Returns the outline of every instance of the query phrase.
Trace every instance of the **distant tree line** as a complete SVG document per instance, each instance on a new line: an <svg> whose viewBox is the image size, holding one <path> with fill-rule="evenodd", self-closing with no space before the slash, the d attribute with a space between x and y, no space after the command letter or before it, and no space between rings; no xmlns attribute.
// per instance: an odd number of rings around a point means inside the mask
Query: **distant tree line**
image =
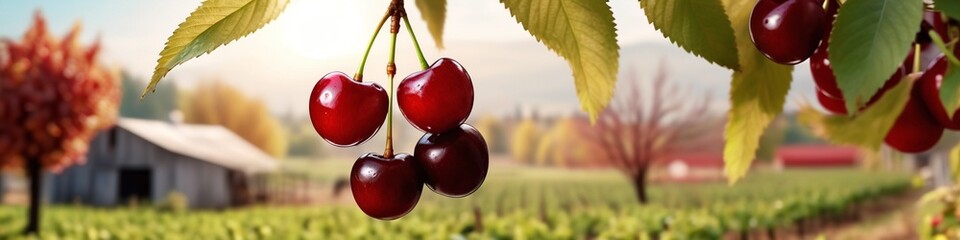
<svg viewBox="0 0 960 240"><path fill-rule="evenodd" d="M159 83L156 93L148 95L149 101L143 101L139 99L140 93L146 86L146 80L134 76L128 72L122 72L122 87L123 95L119 114L123 117L167 121L171 121L171 112L180 111L183 123L220 125L230 130L255 146L272 156L279 158L286 157L289 151L288 144L298 146L299 155L305 148L303 142L317 141L304 136L299 129L286 126L272 114L261 100L250 97L228 84L218 81L207 81L200 84L191 91L185 91L176 87L173 81L163 81ZM288 133L290 129L299 131L292 134Z"/></svg>

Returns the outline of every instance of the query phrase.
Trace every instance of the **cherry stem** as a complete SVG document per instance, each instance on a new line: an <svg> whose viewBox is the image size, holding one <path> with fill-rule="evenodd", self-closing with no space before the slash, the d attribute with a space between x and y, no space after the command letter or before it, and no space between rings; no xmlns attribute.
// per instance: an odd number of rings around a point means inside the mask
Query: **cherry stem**
<svg viewBox="0 0 960 240"><path fill-rule="evenodd" d="M404 23L406 29L409 33L413 42L416 51L419 58L420 64L423 70L429 68L429 64L427 62L421 49L420 45L412 28L407 16L405 12L401 13L402 19Z"/></svg>
<svg viewBox="0 0 960 240"><path fill-rule="evenodd" d="M389 100L388 116L387 121L386 145L383 154L384 158L394 158L393 143L393 107L395 99L394 80L396 73L396 69L395 58L397 37L399 30L399 23L402 16L405 11L403 9L403 0L393 0L390 7L392 18L390 33L391 33L391 41L388 62L386 70L389 81L391 96Z"/></svg>
<svg viewBox="0 0 960 240"><path fill-rule="evenodd" d="M393 14L393 7L390 7L385 14L376 27L363 56L359 68L354 76L354 81L362 82L363 74L366 62L377 37L379 33L389 17Z"/></svg>
<svg viewBox="0 0 960 240"><path fill-rule="evenodd" d="M934 30L930 30L928 33L930 37L933 42L944 54L944 55L949 62L954 65L960 65L960 60L954 54L950 54L954 51L951 50L953 45L956 43L956 40L953 40L949 43L945 43L940 35Z"/></svg>
<svg viewBox="0 0 960 240"><path fill-rule="evenodd" d="M913 69L912 73L916 73L920 72L920 62L921 48L920 44L916 44L915 43L914 48Z"/></svg>

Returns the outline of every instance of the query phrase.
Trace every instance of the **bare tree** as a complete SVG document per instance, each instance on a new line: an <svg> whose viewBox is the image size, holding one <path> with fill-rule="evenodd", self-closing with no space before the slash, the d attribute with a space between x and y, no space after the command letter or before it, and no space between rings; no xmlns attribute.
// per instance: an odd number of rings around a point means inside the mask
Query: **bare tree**
<svg viewBox="0 0 960 240"><path fill-rule="evenodd" d="M648 200L646 189L648 171L653 164L674 153L690 151L699 152L717 150L722 147L722 119L710 113L709 108L710 96L704 96L698 100L681 93L680 88L668 82L665 64L661 65L646 92L633 74L627 79L630 85L625 92L620 92L610 105L598 118L594 127L589 129L586 134L598 147L608 162L632 179L639 202L645 204Z"/></svg>

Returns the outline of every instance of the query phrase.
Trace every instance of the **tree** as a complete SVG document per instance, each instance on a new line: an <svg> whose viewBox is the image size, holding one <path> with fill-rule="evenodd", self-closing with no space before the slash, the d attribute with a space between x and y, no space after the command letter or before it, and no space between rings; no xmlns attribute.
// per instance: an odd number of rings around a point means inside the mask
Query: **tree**
<svg viewBox="0 0 960 240"><path fill-rule="evenodd" d="M780 145L782 145L785 140L787 120L781 117L774 121L765 131L761 137L759 146L757 150L757 160L770 162L776 158L776 152Z"/></svg>
<svg viewBox="0 0 960 240"><path fill-rule="evenodd" d="M261 101L249 98L238 90L219 81L201 83L193 92L182 92L181 101L179 105L184 117L184 122L191 123L220 125L230 130L268 154L277 158L285 157L287 150L287 141L284 130L278 119L272 116L266 107Z"/></svg>
<svg viewBox="0 0 960 240"><path fill-rule="evenodd" d="M287 152L288 156L311 157L319 157L323 155L325 146L324 142L319 137L318 139L311 123L307 119L289 124L296 124L290 127L290 133L288 137L289 148Z"/></svg>
<svg viewBox="0 0 960 240"><path fill-rule="evenodd" d="M0 165L7 167L24 167L29 183L30 200L25 234L38 234L40 229L39 223L41 190L44 170L55 172L84 161L90 139L100 130L115 124L120 93L115 72L109 71L97 62L99 42L89 47L81 47L76 40L80 30L79 23L62 39L55 39L47 30L43 17L37 12L33 23L20 42L4 39L0 51Z"/></svg>
<svg viewBox="0 0 960 240"><path fill-rule="evenodd" d="M522 120L515 126L511 135L510 151L513 159L515 161L528 164L532 163L540 134L536 121L527 117L526 119Z"/></svg>
<svg viewBox="0 0 960 240"><path fill-rule="evenodd" d="M535 157L535 163L542 165L547 165L560 167L567 166L567 167L586 163L591 160L591 153L596 149L596 145L583 137L585 133L584 128L589 128L589 120L581 117L568 117L562 118L555 122L549 131L544 134L540 139Z"/></svg>
<svg viewBox="0 0 960 240"><path fill-rule="evenodd" d="M642 91L641 87L636 81L632 81L628 92L621 92L620 97L614 100L610 107L599 116L594 127L588 131L587 136L595 143L599 145L599 151L609 163L631 178L639 201L645 204L648 200L646 189L647 172L652 164L662 160L669 154L687 151L704 151L718 148L722 143L719 130L723 122L709 114L709 105L710 97L704 97L700 102L684 96L676 87L668 83L665 66L661 65L658 73L648 87L647 91Z"/></svg>
<svg viewBox="0 0 960 240"><path fill-rule="evenodd" d="M124 70L121 74L122 84L122 97L120 105L120 116L125 117L146 119L163 120L169 118L169 114L177 108L177 90L172 81L169 81L158 84L158 90L157 94L151 95L149 101L141 101L138 96L141 90L146 87L146 83L141 79L130 74Z"/></svg>
<svg viewBox="0 0 960 240"><path fill-rule="evenodd" d="M478 120L475 127L481 133L488 145L490 153L503 153L507 150L503 125L496 117L488 115L483 117Z"/></svg>

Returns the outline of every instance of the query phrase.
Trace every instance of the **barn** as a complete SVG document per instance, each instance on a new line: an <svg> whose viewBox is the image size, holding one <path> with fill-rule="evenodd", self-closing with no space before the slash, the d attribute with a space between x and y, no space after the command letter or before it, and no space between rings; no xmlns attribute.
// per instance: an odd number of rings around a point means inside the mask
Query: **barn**
<svg viewBox="0 0 960 240"><path fill-rule="evenodd" d="M252 199L251 180L256 174L271 171L277 168L277 161L225 128L219 126L190 124L121 118L116 126L96 136L91 143L86 163L72 167L50 177L47 187L48 200L55 203L83 203L100 206L124 204L132 200L159 202L172 192L182 193L186 197L191 208L223 208L249 203Z"/></svg>
<svg viewBox="0 0 960 240"><path fill-rule="evenodd" d="M857 148L829 145L793 145L789 146L782 146L777 151L777 163L780 167L789 168L819 168L856 167L861 157L861 153Z"/></svg>

